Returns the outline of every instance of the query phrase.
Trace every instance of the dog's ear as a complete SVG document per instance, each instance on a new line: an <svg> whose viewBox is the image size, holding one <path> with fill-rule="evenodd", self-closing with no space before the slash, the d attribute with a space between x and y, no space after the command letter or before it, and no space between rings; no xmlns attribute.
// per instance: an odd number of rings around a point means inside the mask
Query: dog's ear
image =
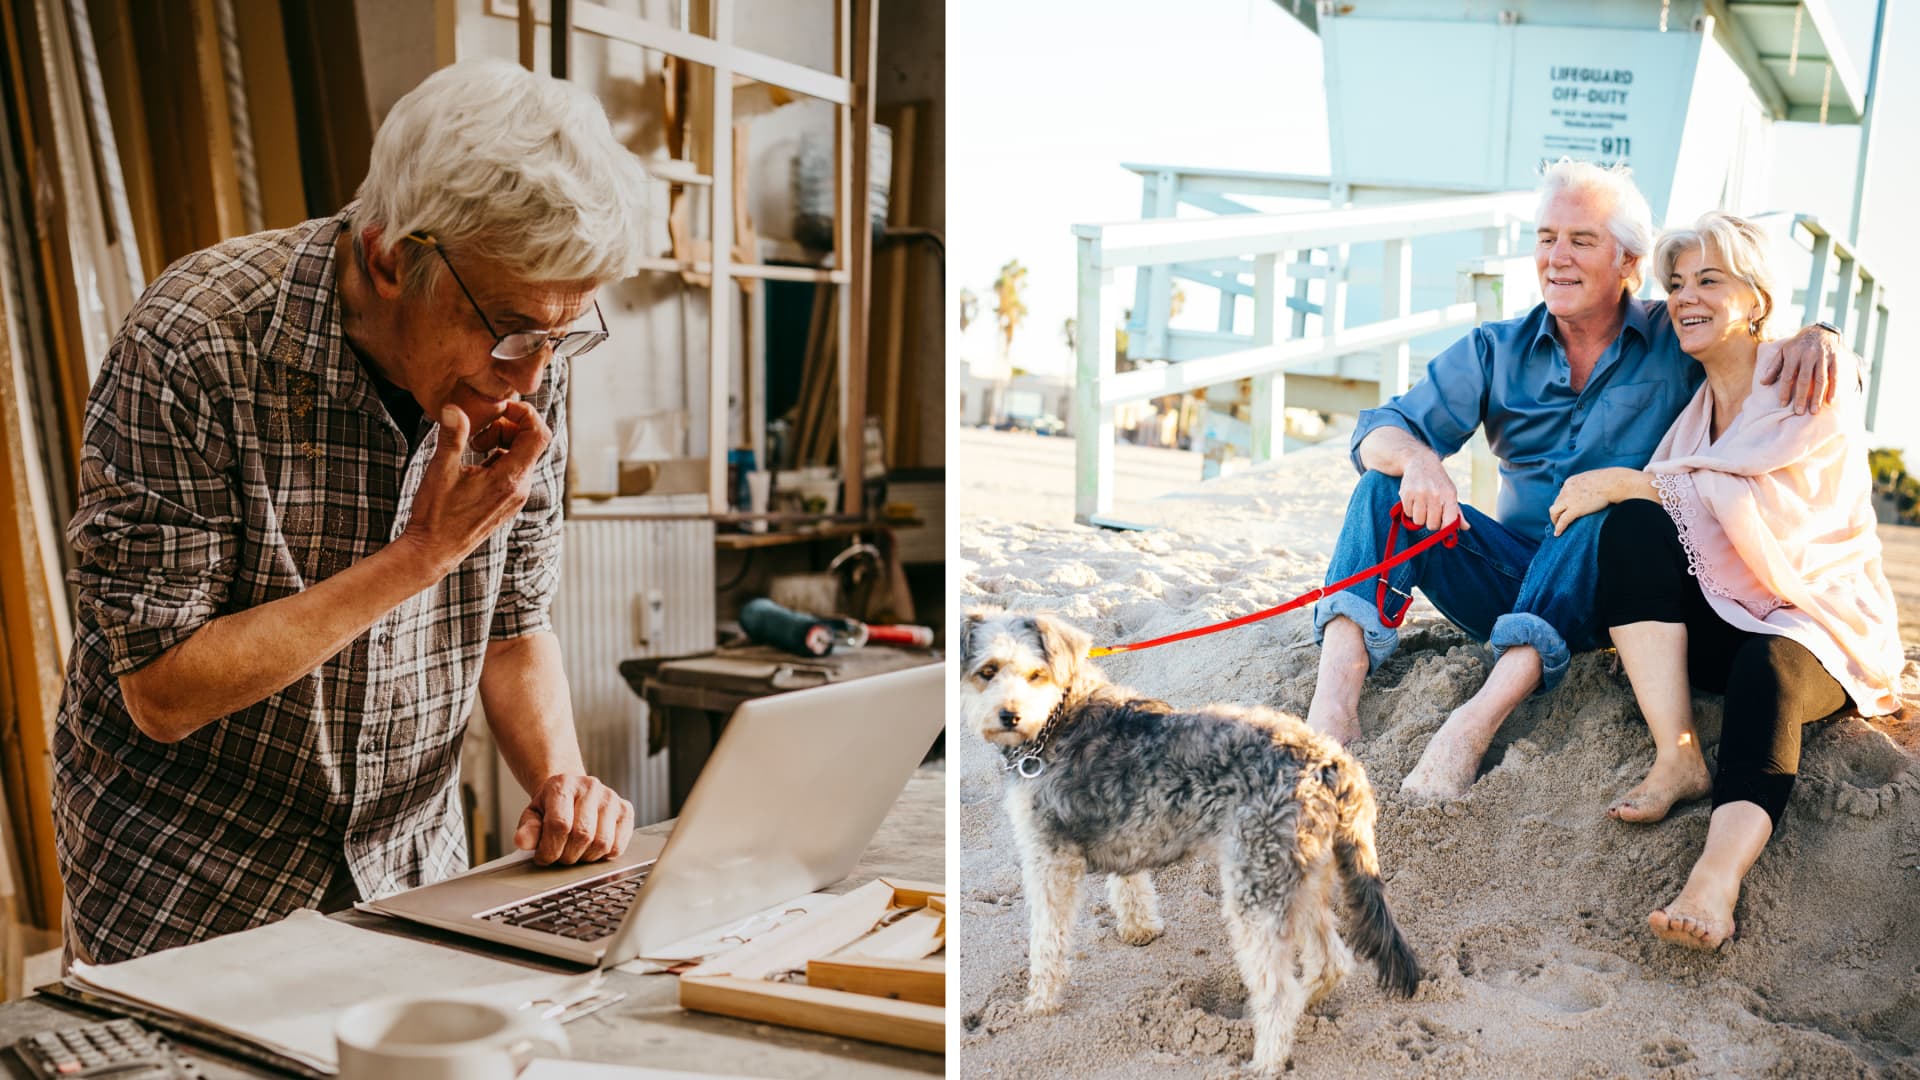
<svg viewBox="0 0 1920 1080"><path fill-rule="evenodd" d="M973 609L966 613L959 628L958 641L960 652L960 668L963 674L971 671L974 665L978 648L977 633L984 625L990 613L989 609Z"/></svg>
<svg viewBox="0 0 1920 1080"><path fill-rule="evenodd" d="M1042 654L1049 666L1053 682L1062 688L1071 684L1078 666L1086 657L1091 645L1091 637L1076 627L1047 615L1032 615L1029 620L1039 641Z"/></svg>

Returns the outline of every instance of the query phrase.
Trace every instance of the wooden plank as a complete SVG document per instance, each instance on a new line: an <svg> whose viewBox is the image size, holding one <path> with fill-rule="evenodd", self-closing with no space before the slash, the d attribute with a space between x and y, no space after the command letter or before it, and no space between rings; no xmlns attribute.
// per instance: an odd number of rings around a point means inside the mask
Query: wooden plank
<svg viewBox="0 0 1920 1080"><path fill-rule="evenodd" d="M537 71L536 61L535 40L536 21L532 0L518 0L516 13L517 31L517 50L518 62L529 71Z"/></svg>
<svg viewBox="0 0 1920 1080"><path fill-rule="evenodd" d="M11 308L16 293L12 259L0 256L0 508L0 619L7 687L0 699L0 768L10 821L20 824L13 840L28 917L41 928L57 927L61 909L61 885L52 839L50 734L57 715L71 633L58 566L59 532L48 516L49 496L44 483L24 355L18 320ZM0 217L0 253L14 250Z"/></svg>
<svg viewBox="0 0 1920 1080"><path fill-rule="evenodd" d="M727 452L733 444L729 395L733 363L732 333L735 322L733 309L738 297L730 282L733 235L734 170L733 165L732 70L722 62L712 66L706 85L711 98L707 134L710 161L705 171L713 180L709 202L709 240L715 286L709 290L709 369L708 434L710 509L716 513L726 511L732 493L725 481ZM733 0L709 0L714 41L731 43L734 14Z"/></svg>
<svg viewBox="0 0 1920 1080"><path fill-rule="evenodd" d="M32 239L37 255L35 271L45 286L61 427L66 446L80 446L85 398L88 387L84 350L85 336L81 302L72 270L74 255L67 200L59 195L64 189L57 157L45 151L53 142L46 59L39 45L39 18L34 0L0 0L16 103L15 136L21 144L27 192L54 193L53 199L30 201L40 225Z"/></svg>
<svg viewBox="0 0 1920 1080"><path fill-rule="evenodd" d="M163 228L158 207L144 95L142 91L129 0L93 0L88 5L105 97L114 133L138 251L149 274L157 275L166 265L162 235ZM245 10L256 5L240 5Z"/></svg>
<svg viewBox="0 0 1920 1080"><path fill-rule="evenodd" d="M793 984L774 983L723 976L695 977L682 976L679 987L682 1007L755 1021L810 1030L937 1053L945 1048L945 1010L937 1006Z"/></svg>
<svg viewBox="0 0 1920 1080"><path fill-rule="evenodd" d="M850 53L853 100L846 122L851 124L850 229L847 264L853 280L845 287L847 332L839 376L840 464L843 488L841 511L852 514L862 513L864 428L867 413L868 331L872 245L870 201L870 139L874 105L872 77L876 61L876 0L852 0Z"/></svg>
<svg viewBox="0 0 1920 1080"><path fill-rule="evenodd" d="M810 961L807 971L807 985L818 989L833 990L944 1007L946 996L946 965L943 958L900 960L837 956L832 958Z"/></svg>
<svg viewBox="0 0 1920 1080"><path fill-rule="evenodd" d="M870 393L877 396L888 467L895 467L901 460L902 414L908 410L905 356L908 324L907 303L911 252L904 243L896 242L886 251L875 280L885 284L884 300L875 306L872 337L878 341L879 369L869 381ZM891 131L892 147L887 220L889 227L903 227L912 223L914 169L918 108L905 103L880 111L881 120Z"/></svg>
<svg viewBox="0 0 1920 1080"><path fill-rule="evenodd" d="M351 200L368 167L373 133L353 6L314 0L282 0L289 63L295 94L309 217L332 213Z"/></svg>
<svg viewBox="0 0 1920 1080"><path fill-rule="evenodd" d="M242 67L262 203L263 228L286 228L307 219L308 214L292 80L289 72L285 32L278 3L240 2L233 5L240 44Z"/></svg>
<svg viewBox="0 0 1920 1080"><path fill-rule="evenodd" d="M162 265L245 231L215 21L211 0L192 0L186 4L131 5L133 39L138 50L141 93L144 97L157 204L160 208Z"/></svg>

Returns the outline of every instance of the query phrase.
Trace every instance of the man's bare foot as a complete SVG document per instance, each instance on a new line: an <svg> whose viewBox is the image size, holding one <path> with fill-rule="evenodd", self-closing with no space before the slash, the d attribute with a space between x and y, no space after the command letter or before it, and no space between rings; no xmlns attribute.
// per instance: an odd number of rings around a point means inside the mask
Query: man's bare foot
<svg viewBox="0 0 1920 1080"><path fill-rule="evenodd" d="M1485 747L1479 744L1464 729L1462 710L1455 710L1431 739L1419 761L1403 780L1401 789L1404 794L1424 799L1450 799L1462 795L1474 782Z"/></svg>
<svg viewBox="0 0 1920 1080"><path fill-rule="evenodd" d="M1677 803L1710 795L1712 789L1711 778L1703 758L1697 749L1687 748L1664 757L1659 757L1645 779L1609 807L1607 812L1610 817L1633 823L1652 823L1663 819Z"/></svg>
<svg viewBox="0 0 1920 1080"><path fill-rule="evenodd" d="M1710 951L1717 948L1734 934L1735 926L1733 911L1738 899L1738 882L1730 886L1714 877L1704 876L1696 869L1678 897L1663 908L1655 910L1648 915L1649 928L1662 940L1691 948Z"/></svg>
<svg viewBox="0 0 1920 1080"><path fill-rule="evenodd" d="M1361 730L1356 711L1340 712L1331 709L1316 713L1311 707L1305 721L1311 729L1334 738L1344 746L1360 736Z"/></svg>

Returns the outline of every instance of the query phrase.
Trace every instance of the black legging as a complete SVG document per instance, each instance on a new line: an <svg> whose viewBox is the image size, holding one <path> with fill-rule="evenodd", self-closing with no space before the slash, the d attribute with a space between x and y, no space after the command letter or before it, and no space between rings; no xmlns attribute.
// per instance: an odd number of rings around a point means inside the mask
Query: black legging
<svg viewBox="0 0 1920 1080"><path fill-rule="evenodd" d="M1613 507L1602 528L1599 547L1598 613L1602 624L1610 628L1645 621L1686 625L1689 674L1694 687L1724 693L1724 715L1712 806L1744 800L1760 805L1777 827L1793 787L1799 761L1802 725L1828 716L1848 705L1847 693L1806 648L1784 636L1752 633L1731 627L1715 613L1692 574L1674 522L1657 502L1632 499Z"/></svg>

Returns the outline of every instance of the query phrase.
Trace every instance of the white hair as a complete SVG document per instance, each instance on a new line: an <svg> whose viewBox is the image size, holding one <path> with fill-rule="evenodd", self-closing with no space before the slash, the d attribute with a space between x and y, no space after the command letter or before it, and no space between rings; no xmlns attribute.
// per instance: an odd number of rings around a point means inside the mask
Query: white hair
<svg viewBox="0 0 1920 1080"><path fill-rule="evenodd" d="M1757 297L1757 313L1750 318L1749 331L1756 338L1765 339L1767 321L1774 312L1777 283L1767 252L1766 234L1750 221L1723 211L1709 211L1698 218L1691 229L1673 229L1662 234L1656 246L1654 261L1659 284L1666 289L1682 251L1692 246L1707 259L1709 242L1717 249L1723 264L1720 268L1752 289Z"/></svg>
<svg viewBox="0 0 1920 1080"><path fill-rule="evenodd" d="M1606 225L1618 248L1616 267L1622 267L1629 258L1640 260L1634 271L1627 275L1628 291L1637 292L1644 274L1645 258L1653 247L1654 230L1649 204L1632 180L1632 170L1623 163L1605 167L1564 157L1544 167L1536 212L1536 222L1544 216L1548 203L1557 195L1567 192L1598 192L1611 196L1612 208Z"/></svg>
<svg viewBox="0 0 1920 1080"><path fill-rule="evenodd" d="M642 248L645 174L637 158L616 140L599 101L574 84L533 73L505 59L477 59L441 68L397 101L378 130L352 224L356 238L368 226L380 226L382 245L393 246L412 233L428 232L450 252L462 251L501 262L528 283L606 282L633 275ZM440 261L415 244L401 250L403 282L410 291L431 288L440 275Z"/></svg>

